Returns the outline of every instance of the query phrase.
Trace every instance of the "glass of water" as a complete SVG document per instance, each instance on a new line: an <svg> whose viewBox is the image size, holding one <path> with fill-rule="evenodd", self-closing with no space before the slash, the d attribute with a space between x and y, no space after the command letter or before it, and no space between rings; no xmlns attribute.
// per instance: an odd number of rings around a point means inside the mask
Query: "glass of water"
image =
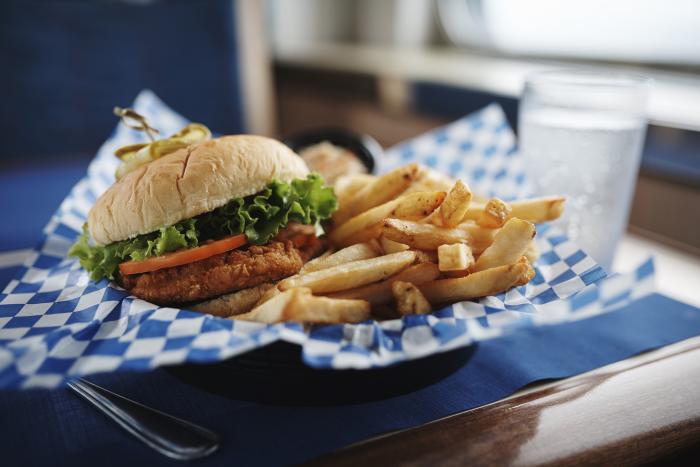
<svg viewBox="0 0 700 467"><path fill-rule="evenodd" d="M528 178L534 183L539 195L562 194L568 197L564 216L557 222L579 246L605 268L610 271L617 245L627 225L629 210L639 167L646 126L646 106L651 87L651 80L642 76L574 70L560 70L537 73L527 78L520 104L519 117L519 149L524 158Z"/></svg>

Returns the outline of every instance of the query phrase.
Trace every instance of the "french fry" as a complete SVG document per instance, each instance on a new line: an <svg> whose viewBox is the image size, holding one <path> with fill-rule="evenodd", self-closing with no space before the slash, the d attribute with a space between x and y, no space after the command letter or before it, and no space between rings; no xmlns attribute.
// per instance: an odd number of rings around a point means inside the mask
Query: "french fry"
<svg viewBox="0 0 700 467"><path fill-rule="evenodd" d="M419 173L416 179L403 193L405 195L411 193L425 191L449 191L454 183L453 179L429 167L419 166Z"/></svg>
<svg viewBox="0 0 700 467"><path fill-rule="evenodd" d="M241 290L218 297L214 299L199 303L190 306L189 309L222 317L228 317L245 313L253 309L261 298L269 289L276 287L270 283L264 283L257 286Z"/></svg>
<svg viewBox="0 0 700 467"><path fill-rule="evenodd" d="M522 256L518 262L518 263L527 265L527 270L520 277L518 281L514 286L521 286L526 284L530 282L535 276L535 270L531 266L530 262L526 256Z"/></svg>
<svg viewBox="0 0 700 467"><path fill-rule="evenodd" d="M447 194L443 192L419 192L403 196L359 214L331 231L329 238L334 245L344 246L369 240L378 237L383 229L381 223L384 219L392 217L410 220L418 220L431 214L442 202Z"/></svg>
<svg viewBox="0 0 700 467"><path fill-rule="evenodd" d="M560 217L563 212L566 198L562 196L545 197L516 201L509 203L511 210L508 218L519 218L536 224L554 220ZM464 217L464 220L480 220L484 213L487 203L472 202Z"/></svg>
<svg viewBox="0 0 700 467"><path fill-rule="evenodd" d="M440 245L437 250L438 256L439 271L465 271L474 264L474 257L469 247L465 244L452 244L450 245Z"/></svg>
<svg viewBox="0 0 700 467"><path fill-rule="evenodd" d="M376 178L375 176L367 174L355 174L338 177L334 185L334 189L336 196L338 205L342 210L342 206L348 206L357 192L367 185L373 183Z"/></svg>
<svg viewBox="0 0 700 467"><path fill-rule="evenodd" d="M347 245L353 244L359 242L371 242L381 236L382 228L381 224L376 224L357 233L355 237L352 240L348 241Z"/></svg>
<svg viewBox="0 0 700 467"><path fill-rule="evenodd" d="M334 182L334 190L338 199L345 198L349 199L363 187L373 182L376 178L376 176L369 174L351 174L341 176Z"/></svg>
<svg viewBox="0 0 700 467"><path fill-rule="evenodd" d="M316 323L353 323L363 321L369 317L370 305L366 300L339 300L312 296L309 288L294 288L281 293L247 313L234 316L231 319L269 323L274 323L286 321L294 321Z"/></svg>
<svg viewBox="0 0 700 467"><path fill-rule="evenodd" d="M281 292L277 286L276 286L269 289L262 294L260 298L255 305L255 307L258 307L272 298L280 294Z"/></svg>
<svg viewBox="0 0 700 467"><path fill-rule="evenodd" d="M287 305L296 294L304 294L311 295L310 289L296 289L277 294L262 304L257 306L249 312L242 314L230 317L230 319L268 323L277 323L285 320L285 309Z"/></svg>
<svg viewBox="0 0 700 467"><path fill-rule="evenodd" d="M535 228L533 224L524 220L513 218L508 221L498 232L495 236L493 242L479 257L473 267L474 272L514 263L522 257L535 235Z"/></svg>
<svg viewBox="0 0 700 467"><path fill-rule="evenodd" d="M350 246L324 257L320 257L306 263L302 268L299 274L304 274L328 268L349 262L373 258L378 256L378 252L373 246L368 243L360 243Z"/></svg>
<svg viewBox="0 0 700 467"><path fill-rule="evenodd" d="M428 263L438 264L438 256L436 250L421 250L415 249L409 251L413 251L416 255L416 259L414 261L415 264Z"/></svg>
<svg viewBox="0 0 700 467"><path fill-rule="evenodd" d="M384 254L383 249L378 239L380 237L374 237L376 238L372 238L367 242L366 243L372 247L379 254Z"/></svg>
<svg viewBox="0 0 700 467"><path fill-rule="evenodd" d="M499 229L492 229L479 226L474 220L469 220L459 225L458 228L466 232L468 240L467 241L474 255L480 255L486 248L492 244L496 234Z"/></svg>
<svg viewBox="0 0 700 467"><path fill-rule="evenodd" d="M486 204L489 201L487 200L483 202L478 202L472 201L465 214L463 218L463 222L466 221L472 221L476 222L480 218L484 211Z"/></svg>
<svg viewBox="0 0 700 467"><path fill-rule="evenodd" d="M293 321L315 323L356 323L367 320L370 315L370 306L369 302L359 299L336 299L324 297L318 297L305 293L299 293L299 289L292 289L293 295L284 310L284 321Z"/></svg>
<svg viewBox="0 0 700 467"><path fill-rule="evenodd" d="M510 205L498 198L491 198L486 204L477 221L477 224L483 227L490 228L497 228L503 226L510 217L512 209Z"/></svg>
<svg viewBox="0 0 700 467"><path fill-rule="evenodd" d="M431 305L418 288L410 282L396 281L392 283L392 292L395 300L398 313L403 316L413 314L422 314L431 312Z"/></svg>
<svg viewBox="0 0 700 467"><path fill-rule="evenodd" d="M307 267L314 268L314 264L317 264L321 262L327 258L332 254L334 253L333 249L328 249L322 254L304 264L299 272L300 273L302 273Z"/></svg>
<svg viewBox="0 0 700 467"><path fill-rule="evenodd" d="M462 270L446 271L442 272L442 277L445 278L458 278L467 276L470 272L468 269L466 270Z"/></svg>
<svg viewBox="0 0 700 467"><path fill-rule="evenodd" d="M287 278L278 283L278 288L283 291L298 287L308 287L314 293L327 293L350 289L385 279L412 263L415 259L415 252L406 251L369 259L351 262L312 272Z"/></svg>
<svg viewBox="0 0 700 467"><path fill-rule="evenodd" d="M424 263L411 266L406 269L383 281L344 291L327 295L332 298L355 299L364 299L370 302L372 307L390 303L393 299L391 288L391 284L396 281L410 282L414 284L421 284L426 282L433 281L439 277L440 273L436 264L432 263Z"/></svg>
<svg viewBox="0 0 700 467"><path fill-rule="evenodd" d="M460 180L457 180L438 209L433 214L431 217L436 225L443 226L449 228L453 228L461 223L468 209L472 194L467 185Z"/></svg>
<svg viewBox="0 0 700 467"><path fill-rule="evenodd" d="M382 250L384 254L388 254L408 250L410 247L407 245L390 240L384 236L380 236L379 240Z"/></svg>
<svg viewBox="0 0 700 467"><path fill-rule="evenodd" d="M458 228L467 232L470 241L485 243L492 243L496 233L498 232L498 229L487 228L479 225L473 220L468 220L458 225Z"/></svg>
<svg viewBox="0 0 700 467"><path fill-rule="evenodd" d="M524 255L531 264L533 264L539 259L540 255L540 251L536 243L533 239L529 244L524 253Z"/></svg>
<svg viewBox="0 0 700 467"><path fill-rule="evenodd" d="M563 212L566 199L564 196L551 196L511 202L512 212L512 216L529 221L533 223L540 223L555 220L560 217Z"/></svg>
<svg viewBox="0 0 700 467"><path fill-rule="evenodd" d="M474 193L472 197L472 202L476 203L483 206L487 203L489 198L482 196L478 194Z"/></svg>
<svg viewBox="0 0 700 467"><path fill-rule="evenodd" d="M451 229L439 227L434 225L396 219L386 219L383 223L382 235L391 240L409 245L413 248L424 250L434 250L444 244L465 243L469 240L466 232L460 229Z"/></svg>
<svg viewBox="0 0 700 467"><path fill-rule="evenodd" d="M431 304L451 303L466 300L497 294L508 290L514 286L519 285L530 280L535 274L528 262L518 262L513 264L492 268L477 272L458 278L444 279L428 282L418 285L419 289Z"/></svg>
<svg viewBox="0 0 700 467"><path fill-rule="evenodd" d="M429 216L444 200L446 192L419 192L404 196L399 198L399 203L393 211L390 217L406 220L417 220Z"/></svg>
<svg viewBox="0 0 700 467"><path fill-rule="evenodd" d="M339 205L339 208L333 216L333 220L334 224L339 225L359 213L361 213L394 199L404 191L416 178L419 172L419 168L417 164L410 164L405 166L395 169L377 178L359 190L344 204Z"/></svg>

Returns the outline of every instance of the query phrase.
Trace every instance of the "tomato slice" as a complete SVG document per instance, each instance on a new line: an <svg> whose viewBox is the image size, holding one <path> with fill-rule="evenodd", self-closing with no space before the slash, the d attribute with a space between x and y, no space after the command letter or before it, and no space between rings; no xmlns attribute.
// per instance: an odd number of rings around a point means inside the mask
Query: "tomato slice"
<svg viewBox="0 0 700 467"><path fill-rule="evenodd" d="M122 275L129 275L155 271L161 269L174 267L202 260L210 257L239 247L248 243L245 234L239 234L193 248L174 252L140 261L130 261L119 264L119 268Z"/></svg>
<svg viewBox="0 0 700 467"><path fill-rule="evenodd" d="M303 234L299 234L301 235L296 235L291 238L292 243L293 243L296 248L301 248L308 244L310 240L311 236Z"/></svg>

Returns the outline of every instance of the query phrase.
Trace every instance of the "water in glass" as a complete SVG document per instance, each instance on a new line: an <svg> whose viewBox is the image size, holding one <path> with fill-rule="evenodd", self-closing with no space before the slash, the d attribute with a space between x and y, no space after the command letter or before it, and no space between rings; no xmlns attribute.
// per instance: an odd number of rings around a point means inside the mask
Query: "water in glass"
<svg viewBox="0 0 700 467"><path fill-rule="evenodd" d="M640 160L646 125L644 114L634 109L596 105L581 106L582 99L573 99L573 105L567 105L566 89L559 87L556 91L556 100L537 89L524 93L519 120L520 150L524 157L529 178L533 181L539 194L563 194L567 196L566 214L557 222L583 249L608 270L611 265L617 244L626 226ZM570 89L580 98L585 91ZM595 99L585 100L588 104L595 103ZM606 104L610 104L610 99L605 99ZM577 86L584 85L578 80Z"/></svg>

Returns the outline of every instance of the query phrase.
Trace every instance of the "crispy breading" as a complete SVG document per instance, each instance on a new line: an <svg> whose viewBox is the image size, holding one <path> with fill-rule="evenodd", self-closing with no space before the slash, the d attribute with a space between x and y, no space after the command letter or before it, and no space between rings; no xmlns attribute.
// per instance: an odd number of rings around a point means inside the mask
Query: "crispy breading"
<svg viewBox="0 0 700 467"><path fill-rule="evenodd" d="M219 254L197 262L147 273L122 277L123 286L133 294L148 301L161 305L178 305L205 300L235 291L268 282L274 282L297 273L306 261L320 252L323 245L314 238L301 248L296 248L292 241L282 242L274 241L262 246L253 245Z"/></svg>
<svg viewBox="0 0 700 467"><path fill-rule="evenodd" d="M221 317L226 317L246 313L252 310L265 293L269 290L275 287L273 283L264 283L257 286L244 289L209 300L188 306L188 309L210 314Z"/></svg>

